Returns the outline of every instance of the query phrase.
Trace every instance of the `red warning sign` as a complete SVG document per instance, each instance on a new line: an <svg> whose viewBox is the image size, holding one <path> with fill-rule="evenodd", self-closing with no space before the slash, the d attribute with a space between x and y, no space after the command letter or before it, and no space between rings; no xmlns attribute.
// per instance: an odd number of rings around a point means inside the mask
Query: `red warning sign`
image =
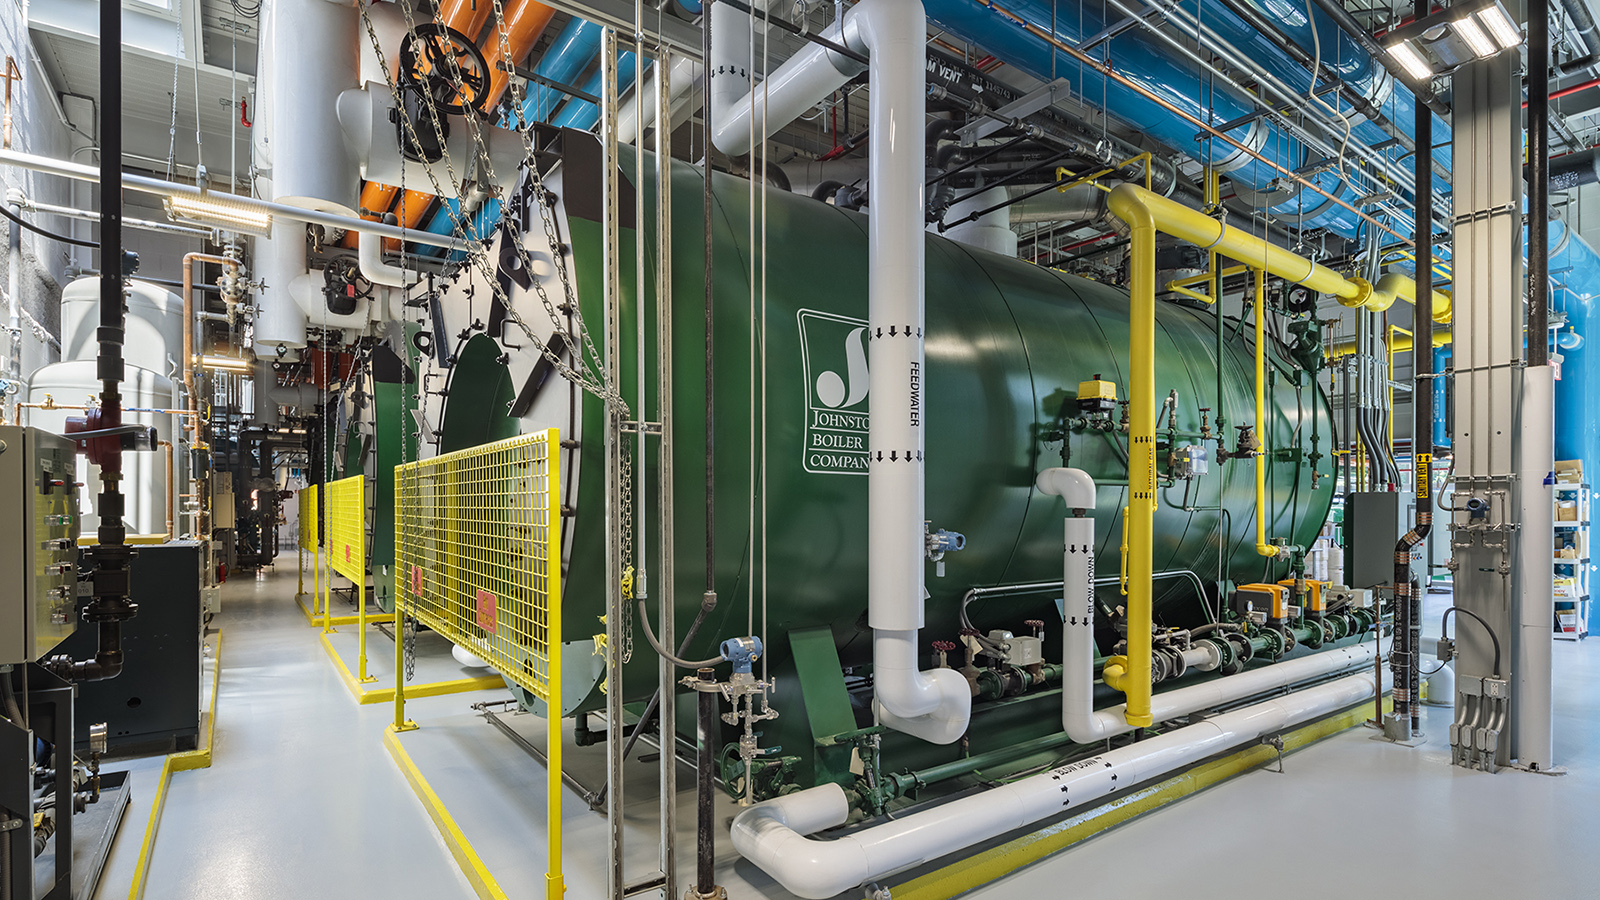
<svg viewBox="0 0 1600 900"><path fill-rule="evenodd" d="M420 597L422 593L423 578L420 566L416 565L412 565L410 572L411 589L414 595Z"/></svg>
<svg viewBox="0 0 1600 900"><path fill-rule="evenodd" d="M476 624L485 631L492 634L497 631L497 598L495 594L485 589L479 589L476 594Z"/></svg>

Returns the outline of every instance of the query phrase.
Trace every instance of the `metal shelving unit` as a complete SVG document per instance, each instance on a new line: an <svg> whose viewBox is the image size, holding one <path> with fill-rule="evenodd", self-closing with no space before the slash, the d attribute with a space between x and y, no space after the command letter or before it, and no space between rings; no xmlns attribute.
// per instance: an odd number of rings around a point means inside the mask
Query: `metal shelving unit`
<svg viewBox="0 0 1600 900"><path fill-rule="evenodd" d="M1590 575L1593 567L1590 557L1589 537L1591 513L1591 487L1585 483L1558 483L1554 485L1555 520L1554 525L1553 562L1556 581L1554 630L1556 638L1579 641L1587 637L1591 598Z"/></svg>

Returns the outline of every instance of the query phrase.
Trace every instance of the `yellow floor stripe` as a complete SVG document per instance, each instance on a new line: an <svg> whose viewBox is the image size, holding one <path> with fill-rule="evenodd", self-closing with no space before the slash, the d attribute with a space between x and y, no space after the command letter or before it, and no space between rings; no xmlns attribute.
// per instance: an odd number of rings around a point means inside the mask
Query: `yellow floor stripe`
<svg viewBox="0 0 1600 900"><path fill-rule="evenodd" d="M957 862L890 889L895 900L945 900L994 881L1136 817L1262 765L1276 761L1277 751L1269 746L1258 745L1196 767L1174 777L1136 791L1110 803ZM1286 753L1363 723L1373 710L1370 702L1282 735Z"/></svg>
<svg viewBox="0 0 1600 900"><path fill-rule="evenodd" d="M384 743L416 795L425 807L459 867L481 900L508 900L507 895L500 887L444 805L405 750L391 724L385 730L383 738Z"/></svg>
<svg viewBox="0 0 1600 900"><path fill-rule="evenodd" d="M322 627L324 623L324 616L315 612L304 604L296 595L296 602L311 627ZM351 615L336 615L328 619L328 623L334 626L360 623L360 615L349 614ZM370 623L390 623L394 620L392 614L369 615L366 621Z"/></svg>
<svg viewBox="0 0 1600 900"><path fill-rule="evenodd" d="M499 675L492 675L407 685L405 692L407 699L502 688L506 685L504 679ZM394 686L363 689L327 635L318 636L327 653L332 660L341 679L359 704L364 705L390 702L394 700Z"/></svg>
<svg viewBox="0 0 1600 900"><path fill-rule="evenodd" d="M201 746L193 750L168 754L163 763L158 785L152 799L152 806L137 860L129 893L129 900L139 900L143 897L150 858L164 807L169 781L174 772L209 768L213 758L217 701L220 681L222 634L219 630L214 646L211 694L203 728L204 740Z"/></svg>

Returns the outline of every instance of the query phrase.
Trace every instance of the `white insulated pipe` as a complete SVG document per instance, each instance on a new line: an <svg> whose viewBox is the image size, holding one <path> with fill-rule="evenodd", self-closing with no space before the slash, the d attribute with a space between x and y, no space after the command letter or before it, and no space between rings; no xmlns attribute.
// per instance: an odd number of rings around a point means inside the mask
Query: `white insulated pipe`
<svg viewBox="0 0 1600 900"><path fill-rule="evenodd" d="M1378 676L1371 669L1237 710L1014 782L828 841L812 840L808 835L847 823L851 804L838 784L823 785L753 805L733 818L731 839L740 853L797 896L819 900L1075 809L1090 807L1115 794L1230 749L1372 698Z"/></svg>
<svg viewBox="0 0 1600 900"><path fill-rule="evenodd" d="M868 621L874 632L875 709L882 724L935 743L953 743L965 733L971 710L971 689L964 676L949 668L917 671L917 631L923 626L926 570L924 435L925 236L924 232L925 14L920 0L862 0L846 18L844 34L869 57L869 313L869 528ZM833 62L813 53L814 65L839 73Z"/></svg>
<svg viewBox="0 0 1600 900"><path fill-rule="evenodd" d="M934 743L949 744L965 733L971 710L971 687L954 669L919 670L917 636L924 623L926 544L924 525L923 399L925 299L924 160L926 17L920 0L863 0L827 33L869 59L869 288L868 309L870 418L868 440L869 459L868 620L874 632L875 711L881 724ZM859 72L859 64L809 43L759 85L748 91L750 16L722 4L712 4L712 89L714 144L727 155L742 155Z"/></svg>
<svg viewBox="0 0 1600 900"><path fill-rule="evenodd" d="M1052 468L1038 474L1035 485L1044 493L1063 497L1068 510L1064 539L1063 569L1064 593L1062 711L1063 729L1074 742L1088 744L1135 730L1125 720L1125 703L1097 711L1094 706L1094 544L1093 517L1081 514L1095 507L1095 487L1090 476L1077 469ZM1196 711L1237 702L1264 692L1331 675L1360 666L1369 666L1384 644L1380 640L1332 650L1157 694L1152 699L1152 717L1158 722L1188 715ZM1185 655L1186 663L1203 670L1214 669L1219 662L1210 652L1197 647Z"/></svg>
<svg viewBox="0 0 1600 900"><path fill-rule="evenodd" d="M726 4L712 4L711 91L713 144L727 156L745 156L758 141L786 126L864 69L860 63L814 43L808 42L761 83L753 82L749 15ZM823 31L822 36L871 57L874 51L861 26L867 18L901 18L904 34L909 37L911 6L919 23L926 20L919 1L895 0L895 9L872 16L865 1ZM916 131L921 132L925 102L921 94L925 56L919 51L916 75L919 93ZM922 139L918 136L916 167L922 173ZM894 32L893 23L878 26L880 38ZM878 75L870 73L875 94L878 90ZM876 64L865 67L876 73ZM673 72L674 84L681 77Z"/></svg>
<svg viewBox="0 0 1600 900"><path fill-rule="evenodd" d="M358 248L358 265L362 273L375 285L399 288L406 288L422 281L421 274L413 270L389 264L383 261L382 256L383 239L375 235L362 233L357 236Z"/></svg>
<svg viewBox="0 0 1600 900"><path fill-rule="evenodd" d="M619 109L617 119L617 138L620 145L634 143L640 128L649 128L656 119L657 69L653 65L644 78L644 90L635 89ZM669 74L670 101L675 120L680 107L686 102L692 100L691 91L700 88L705 71L700 64L686 57L675 56ZM718 11L713 7L713 17Z"/></svg>
<svg viewBox="0 0 1600 900"><path fill-rule="evenodd" d="M1521 478L1518 498L1522 528L1519 545L1517 654L1507 660L1515 674L1512 710L1512 754L1523 765L1546 770L1553 766L1552 690L1553 684L1552 663L1554 606L1552 552L1545 536L1554 532L1553 487L1548 481L1554 469L1553 410L1553 366L1528 367L1524 370L1518 447Z"/></svg>

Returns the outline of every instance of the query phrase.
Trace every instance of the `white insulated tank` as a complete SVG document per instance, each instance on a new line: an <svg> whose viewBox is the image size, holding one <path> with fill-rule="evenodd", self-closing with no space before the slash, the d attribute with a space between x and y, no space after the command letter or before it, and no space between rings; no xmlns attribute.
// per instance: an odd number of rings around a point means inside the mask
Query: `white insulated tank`
<svg viewBox="0 0 1600 900"><path fill-rule="evenodd" d="M168 503L166 469L170 448L162 446L151 452L124 452L122 491L126 498L124 520L130 534L165 534ZM35 373L29 384L28 401L42 404L48 395L58 404L85 405L91 395L98 397L102 384L96 377L96 365L92 358L53 364ZM121 390L124 408L170 408L173 383L158 372L127 364ZM100 490L99 469L80 454L76 461L83 535L92 535L99 525L95 499ZM85 415L81 409L29 409L27 423L57 434L65 434L66 418ZM172 415L124 412L123 423L155 426L159 440L172 441Z"/></svg>
<svg viewBox="0 0 1600 900"><path fill-rule="evenodd" d="M181 365L184 321L181 298L166 287L135 279L129 286L127 294L127 314L123 355L126 364L164 374L178 374L177 366ZM98 350L96 331L100 323L100 279L96 276L85 276L74 280L64 288L61 303L61 360L94 360ZM155 405L167 407L172 405L169 397ZM58 396L58 402L82 403L81 399L67 400ZM99 385L96 381L89 393L99 393Z"/></svg>
<svg viewBox="0 0 1600 900"><path fill-rule="evenodd" d="M174 408L177 402L175 379L181 363L184 321L181 298L167 288L137 279L131 282L126 295L127 311L123 352L125 373L121 391L123 408ZM62 362L40 368L29 380L28 402L88 406L91 397L98 398L102 388L94 361L99 349L95 331L99 327L100 279L89 275L75 280L63 290L61 306ZM122 489L127 498L125 520L131 534L165 534L168 505L167 462L170 450L163 446L152 452L125 452ZM93 533L99 522L94 498L100 491L99 470L80 455L77 465L84 534ZM29 409L28 423L54 433L65 433L66 419L86 414L78 409ZM173 415L124 412L123 423L155 426L160 440L173 441Z"/></svg>

